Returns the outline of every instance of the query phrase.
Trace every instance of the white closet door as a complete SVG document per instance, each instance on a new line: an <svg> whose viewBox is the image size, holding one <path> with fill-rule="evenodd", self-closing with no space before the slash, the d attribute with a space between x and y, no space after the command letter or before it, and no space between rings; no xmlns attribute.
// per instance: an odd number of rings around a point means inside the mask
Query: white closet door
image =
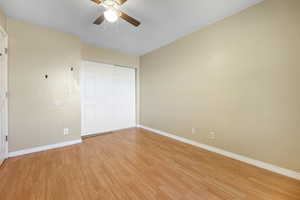
<svg viewBox="0 0 300 200"><path fill-rule="evenodd" d="M125 128L134 127L136 123L135 117L136 113L135 109L136 105L135 100L135 70L130 68L118 67L110 65L90 62L83 62L82 73L81 93L82 109L82 135L86 135L106 132Z"/></svg>

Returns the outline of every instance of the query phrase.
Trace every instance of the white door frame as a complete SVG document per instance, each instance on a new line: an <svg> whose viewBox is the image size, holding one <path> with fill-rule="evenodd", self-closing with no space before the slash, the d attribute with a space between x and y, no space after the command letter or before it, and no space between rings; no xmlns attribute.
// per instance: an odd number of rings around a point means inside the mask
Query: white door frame
<svg viewBox="0 0 300 200"><path fill-rule="evenodd" d="M4 125L5 129L4 132L4 136L8 137L8 98L8 51L7 53L8 45L8 35L7 33L1 25L0 28L0 33L1 35L4 39L4 46L5 50L1 53L3 54L1 59L3 59L3 76L2 75L0 76L4 79L3 82L5 84L1 84L0 86L5 92L5 98L6 96L5 105L5 121ZM8 158L8 142L6 139L5 152L4 159Z"/></svg>
<svg viewBox="0 0 300 200"><path fill-rule="evenodd" d="M135 126L137 126L137 124L138 118L137 120L138 114L137 115L138 109L138 102L137 98L138 92L137 94L138 88L137 89L138 83L137 74L138 76L137 68L128 66L124 66L108 63L94 61L88 60L82 60L80 70L80 91L81 111L81 136L93 135L98 134L102 134L101 132L85 134L82 130L83 124L82 116L84 108L83 95L83 87L84 75L83 77L84 71L84 62L98 63L108 65L112 65L112 66L128 68L133 69L135 74L135 117ZM117 130L110 130L113 131L118 131L119 129Z"/></svg>

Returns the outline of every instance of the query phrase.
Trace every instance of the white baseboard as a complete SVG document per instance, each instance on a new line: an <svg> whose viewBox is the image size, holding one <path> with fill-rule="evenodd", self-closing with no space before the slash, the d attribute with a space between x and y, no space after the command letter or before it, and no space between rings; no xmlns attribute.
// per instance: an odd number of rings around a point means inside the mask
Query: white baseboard
<svg viewBox="0 0 300 200"><path fill-rule="evenodd" d="M119 129L118 127L118 129L114 129L105 131L96 131L85 133L82 132L81 135L82 137L87 136L94 135L98 135L105 134L111 132L119 131L132 128L136 128L138 126L136 125L134 126L132 126Z"/></svg>
<svg viewBox="0 0 300 200"><path fill-rule="evenodd" d="M94 135L99 135L107 133L109 131L105 132L93 132L85 133L81 133L81 137L89 136Z"/></svg>
<svg viewBox="0 0 300 200"><path fill-rule="evenodd" d="M23 155L32 153L37 152L53 149L67 146L80 143L83 141L80 139L77 140L69 141L61 143L59 143L48 145L36 147L28 149L21 150L13 152L9 152L9 157L14 157Z"/></svg>
<svg viewBox="0 0 300 200"><path fill-rule="evenodd" d="M230 152L214 147L204 144L200 143L181 137L168 133L141 125L136 126L150 131L164 136L169 137L174 139L200 148L223 155L227 157L247 163L273 172L276 173L290 177L295 179L300 180L300 173L298 172L283 168L267 163L260 161L244 156Z"/></svg>

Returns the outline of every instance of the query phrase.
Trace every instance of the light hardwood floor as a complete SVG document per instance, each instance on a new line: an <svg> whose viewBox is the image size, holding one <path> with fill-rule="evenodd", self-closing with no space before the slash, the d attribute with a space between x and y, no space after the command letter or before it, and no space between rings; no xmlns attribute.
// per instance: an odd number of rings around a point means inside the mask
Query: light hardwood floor
<svg viewBox="0 0 300 200"><path fill-rule="evenodd" d="M150 132L142 129L128 129L85 139L83 143L63 148L23 156L7 160L0 171L0 200L7 200L142 200L171 200L240 200L244 199L251 200L300 200L300 182L295 180L230 159Z"/></svg>

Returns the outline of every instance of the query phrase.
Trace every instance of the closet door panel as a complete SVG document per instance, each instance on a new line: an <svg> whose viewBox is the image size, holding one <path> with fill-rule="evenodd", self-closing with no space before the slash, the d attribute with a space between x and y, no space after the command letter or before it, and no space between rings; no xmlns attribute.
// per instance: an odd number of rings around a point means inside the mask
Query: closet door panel
<svg viewBox="0 0 300 200"><path fill-rule="evenodd" d="M134 127L136 122L136 115L135 76L135 70L130 68L118 67L110 65L90 62L84 62L82 72L82 122L82 134L85 135L105 132L132 127Z"/></svg>

